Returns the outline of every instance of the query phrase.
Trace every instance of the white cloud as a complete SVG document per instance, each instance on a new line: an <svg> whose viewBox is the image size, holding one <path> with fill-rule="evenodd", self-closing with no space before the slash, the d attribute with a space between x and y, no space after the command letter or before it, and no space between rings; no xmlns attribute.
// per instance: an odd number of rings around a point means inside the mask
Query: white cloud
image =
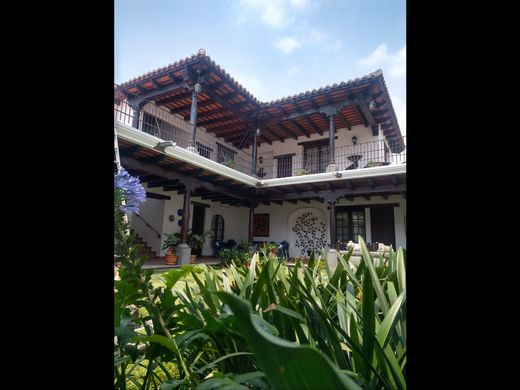
<svg viewBox="0 0 520 390"><path fill-rule="evenodd" d="M297 33L291 36L285 36L274 43L274 47L276 48L285 54L289 54L296 49L305 46L313 46L321 50L337 52L343 47L343 43L341 39L333 39L326 33L314 28L300 27L297 32Z"/></svg>
<svg viewBox="0 0 520 390"><path fill-rule="evenodd" d="M287 70L287 74L290 75L295 75L301 73L301 69L297 66L292 66Z"/></svg>
<svg viewBox="0 0 520 390"><path fill-rule="evenodd" d="M274 29L281 29L293 22L294 18L289 16L294 11L302 11L306 9L311 5L317 5L317 1L303 0L241 0L239 4L240 6L240 10L246 13L248 15L240 14L239 19L240 24L248 18L257 19L259 14L261 21L268 27Z"/></svg>
<svg viewBox="0 0 520 390"><path fill-rule="evenodd" d="M367 67L382 66L388 69L391 76L398 77L404 77L406 74L406 46L405 46L395 53L389 52L387 45L382 43L366 57L358 60L358 64Z"/></svg>
<svg viewBox="0 0 520 390"><path fill-rule="evenodd" d="M283 53L288 54L297 48L301 47L302 43L294 37L290 36L288 36L279 40L275 43L275 47Z"/></svg>

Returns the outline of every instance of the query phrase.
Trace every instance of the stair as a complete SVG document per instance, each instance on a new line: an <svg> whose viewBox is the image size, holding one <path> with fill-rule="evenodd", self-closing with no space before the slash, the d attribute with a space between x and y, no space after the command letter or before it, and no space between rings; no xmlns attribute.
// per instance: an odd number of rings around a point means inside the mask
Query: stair
<svg viewBox="0 0 520 390"><path fill-rule="evenodd" d="M142 246L139 252L139 255L143 256L147 256L149 260L154 259L162 258L164 257L157 256L157 253L151 249L151 247L147 245L146 241L132 230L131 229L130 233L134 238L134 243L138 244Z"/></svg>

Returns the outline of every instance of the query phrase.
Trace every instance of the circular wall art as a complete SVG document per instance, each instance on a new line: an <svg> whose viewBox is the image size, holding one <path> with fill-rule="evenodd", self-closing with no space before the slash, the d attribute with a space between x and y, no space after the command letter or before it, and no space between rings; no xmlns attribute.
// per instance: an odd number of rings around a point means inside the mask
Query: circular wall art
<svg viewBox="0 0 520 390"><path fill-rule="evenodd" d="M177 211L177 215L180 216L184 215L183 214L183 210L182 209L178 209Z"/></svg>
<svg viewBox="0 0 520 390"><path fill-rule="evenodd" d="M170 222L174 222L175 218L175 216L173 215L169 215L169 217L168 218Z"/></svg>
<svg viewBox="0 0 520 390"><path fill-rule="evenodd" d="M178 226L182 226L182 219L179 219L178 224Z"/></svg>

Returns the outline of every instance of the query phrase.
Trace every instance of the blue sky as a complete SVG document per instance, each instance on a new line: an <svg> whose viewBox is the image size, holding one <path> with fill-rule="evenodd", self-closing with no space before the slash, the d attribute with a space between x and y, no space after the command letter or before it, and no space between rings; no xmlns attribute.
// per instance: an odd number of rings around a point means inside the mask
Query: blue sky
<svg viewBox="0 0 520 390"><path fill-rule="evenodd" d="M382 68L402 133L406 134L406 2L402 0L198 0L194 1L166 0L115 0L115 82L119 83L188 56L203 48L211 58L261 101L268 101L362 76Z"/></svg>

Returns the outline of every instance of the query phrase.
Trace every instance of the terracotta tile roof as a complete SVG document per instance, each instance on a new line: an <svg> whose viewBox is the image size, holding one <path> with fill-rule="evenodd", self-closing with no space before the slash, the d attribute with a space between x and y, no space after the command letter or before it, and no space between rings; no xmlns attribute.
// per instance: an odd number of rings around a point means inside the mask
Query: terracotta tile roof
<svg viewBox="0 0 520 390"><path fill-rule="evenodd" d="M381 69L375 71L364 76L353 79L346 82L342 81L338 84L336 83L315 89L309 90L290 96L285 97L275 100L268 102L263 102L262 105L265 106L274 105L288 101L304 98L308 98L325 92L329 92L333 90L348 86L352 86L361 82L379 77L383 78L383 73Z"/></svg>

